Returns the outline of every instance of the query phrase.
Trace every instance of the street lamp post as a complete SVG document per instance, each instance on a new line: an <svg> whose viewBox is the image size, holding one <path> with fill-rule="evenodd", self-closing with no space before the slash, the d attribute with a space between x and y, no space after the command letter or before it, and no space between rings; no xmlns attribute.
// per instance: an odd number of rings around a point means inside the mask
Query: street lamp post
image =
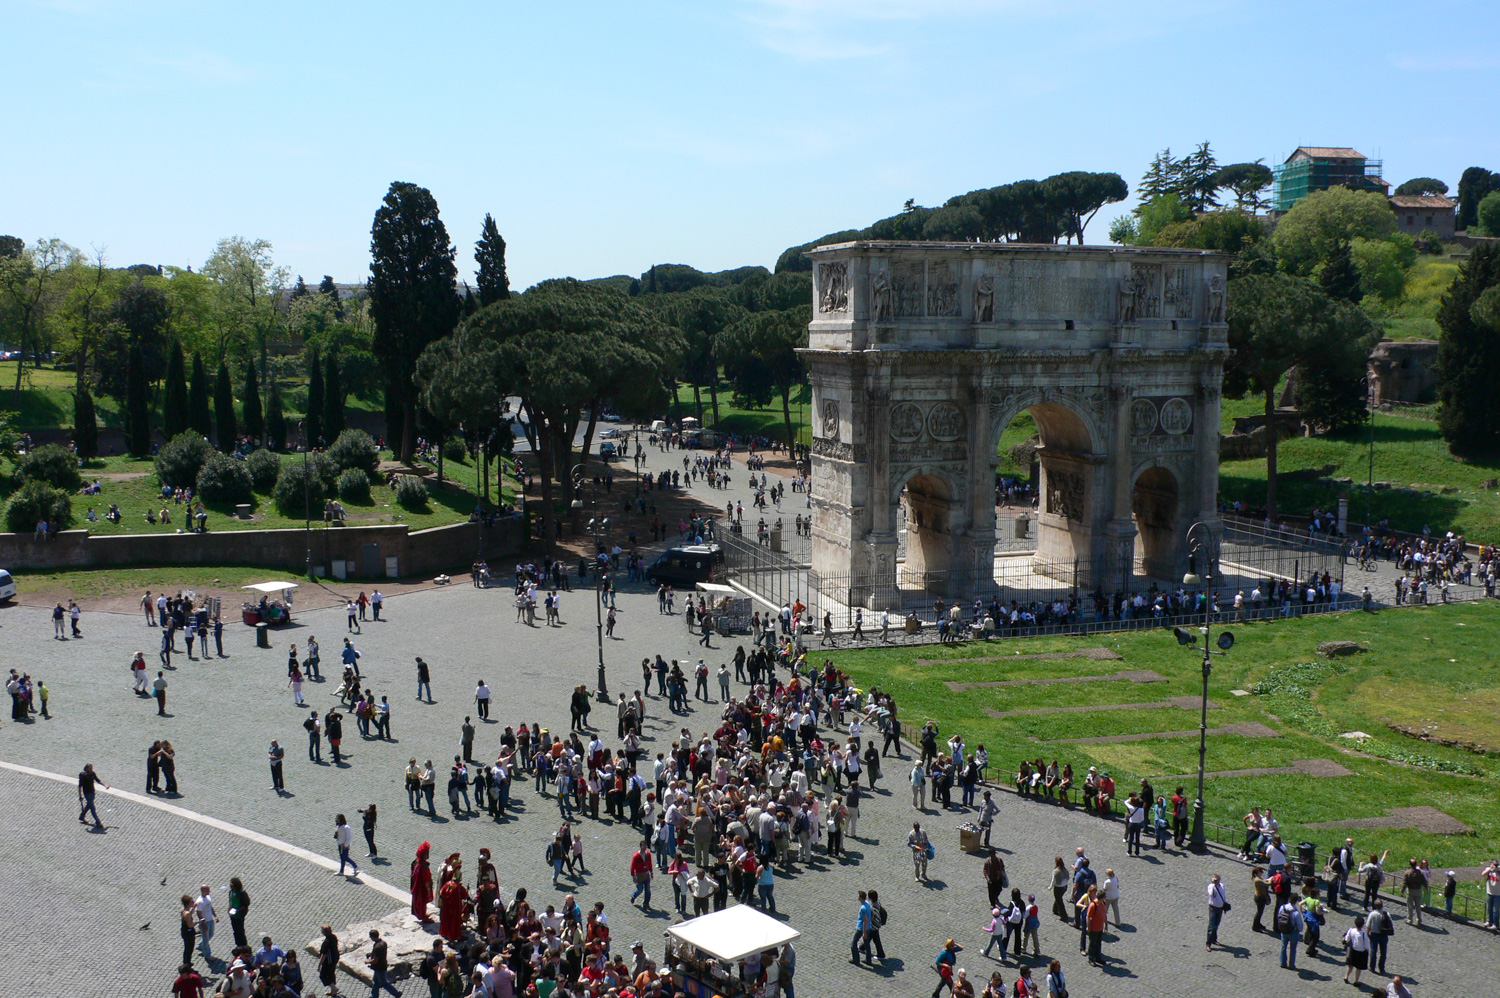
<svg viewBox="0 0 1500 998"><path fill-rule="evenodd" d="M597 684L596 696L600 703L611 703L611 698L607 688L605 668L603 656L603 605L605 574L595 558L596 591L596 624L598 660L597 665ZM599 546L599 540L607 531L610 522L608 518L591 518L587 525L590 535L594 538L596 550Z"/></svg>
<svg viewBox="0 0 1500 998"><path fill-rule="evenodd" d="M1217 537L1208 525L1200 521L1191 526L1187 535L1189 570L1183 577L1184 587L1205 586L1205 620L1200 630L1203 636L1202 687L1200 710L1200 737L1197 788L1189 846L1191 852L1202 853L1208 850L1204 826L1208 687L1211 672L1211 644L1212 602L1211 591L1213 575L1217 565ZM1180 626L1173 630L1180 645L1189 646L1196 644L1197 637ZM1233 646L1234 636L1227 630L1221 633L1217 643L1221 654ZM1199 556L1204 557L1204 572L1201 576L1196 572Z"/></svg>
<svg viewBox="0 0 1500 998"><path fill-rule="evenodd" d="M303 443L304 467L304 503L306 520L305 525L305 560L304 573L308 578L312 578L310 520L311 522L310 497L310 475L309 454L311 447L306 435L306 427L304 422L302 435Z"/></svg>

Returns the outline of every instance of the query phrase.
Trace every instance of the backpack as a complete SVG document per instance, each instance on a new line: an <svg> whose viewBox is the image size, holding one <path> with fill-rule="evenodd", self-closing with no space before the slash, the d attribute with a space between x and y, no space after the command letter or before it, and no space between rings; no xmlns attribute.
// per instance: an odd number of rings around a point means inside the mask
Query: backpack
<svg viewBox="0 0 1500 998"><path fill-rule="evenodd" d="M888 913L886 908L882 905L878 905L876 909L876 913L878 920L880 926L884 927L888 921Z"/></svg>
<svg viewBox="0 0 1500 998"><path fill-rule="evenodd" d="M310 717L304 721L303 727L310 733L316 730L316 722Z"/></svg>
<svg viewBox="0 0 1500 998"><path fill-rule="evenodd" d="M1291 919L1290 914L1284 906L1278 908L1274 917L1274 928L1277 933L1285 933L1291 931Z"/></svg>
<svg viewBox="0 0 1500 998"><path fill-rule="evenodd" d="M554 849L554 843L549 842L546 847L545 852L545 861L549 864L553 863L555 850Z"/></svg>

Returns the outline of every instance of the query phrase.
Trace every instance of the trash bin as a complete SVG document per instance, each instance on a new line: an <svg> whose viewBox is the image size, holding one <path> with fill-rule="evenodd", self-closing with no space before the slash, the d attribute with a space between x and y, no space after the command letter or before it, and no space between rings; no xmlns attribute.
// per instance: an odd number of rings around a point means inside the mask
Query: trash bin
<svg viewBox="0 0 1500 998"><path fill-rule="evenodd" d="M960 851L967 853L975 853L981 851L982 847L981 829L971 823L966 823L958 826Z"/></svg>
<svg viewBox="0 0 1500 998"><path fill-rule="evenodd" d="M1297 864L1302 878L1315 877L1317 873L1316 854L1316 845L1305 841L1299 843L1297 847Z"/></svg>
<svg viewBox="0 0 1500 998"><path fill-rule="evenodd" d="M271 646L269 640L269 624L262 622L256 624L256 637L257 647L269 649Z"/></svg>

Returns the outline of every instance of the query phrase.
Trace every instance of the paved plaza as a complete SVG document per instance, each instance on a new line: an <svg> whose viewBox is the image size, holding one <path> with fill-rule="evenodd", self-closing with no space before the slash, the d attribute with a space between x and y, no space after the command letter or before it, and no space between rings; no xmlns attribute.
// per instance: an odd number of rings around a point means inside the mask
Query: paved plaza
<svg viewBox="0 0 1500 998"><path fill-rule="evenodd" d="M518 777L510 820L416 816L407 809L401 774L408 757L450 762L479 677L497 689L491 724L481 725L474 755L493 759L503 725L535 721L555 731L567 729L567 693L596 675L593 594L565 597L560 629L516 623L509 590L456 586L392 597L383 622L367 621L355 639L367 685L393 703L393 740L362 740L349 722L344 766L308 762L300 709L285 686L286 645L316 635L331 666L346 630L342 611L313 609L274 635L272 650L255 649L252 630L235 624L226 631L226 658L173 659L166 718L132 692L127 664L136 648L147 651L154 676L158 633L135 614L85 612L82 639L56 640L45 610L23 606L0 611L5 663L43 678L51 690L52 719L0 724L0 761L68 777L91 760L106 782L142 794L146 747L160 737L174 742L182 795L168 803L324 857L333 857L333 817L378 802L380 861L368 861L357 833L355 854L365 873L403 890L415 846L431 839L436 857L460 850L470 863L482 845L494 851L505 896L523 885L543 904L554 897L543 850L560 817L555 800ZM72 786L12 770L0 772L7 801L0 920L10 939L45 939L47 951L13 945L0 960L0 975L18 994L162 995L180 956L175 899L205 882L217 890L238 874L254 899L248 934L300 945L326 920L338 929L401 907L384 893L257 840L129 800L102 795L103 834L78 823ZM1063 959L1072 995L1229 995L1345 993L1333 951L1294 974L1278 969L1270 938L1249 932L1248 870L1225 854L1125 857L1118 825L1001 794L996 836L1016 887L1037 894L1046 913L1051 859L1084 845L1098 870L1113 866L1121 876L1123 928L1106 936L1107 968L1090 970L1076 954L1076 933L1044 917L1042 955ZM988 914L979 858L957 852L957 813L914 815L901 766L890 764L841 862L817 861L778 881L778 909L802 933L796 982L803 995L926 995L936 981L930 962L949 935L967 946L959 961L981 985L997 964L982 956ZM1389 966L1417 981L1416 994L1488 994L1500 966L1493 937L1438 921L1419 931L1398 923ZM584 904L604 900L620 947L640 937L658 957L672 897L661 881L649 917L630 905L627 860L639 836L616 822L582 820L588 875L561 883ZM622 594L617 639L605 641L611 690L638 688L640 658L657 653L696 662L698 646L679 616L661 616L648 592ZM890 961L878 972L848 963L857 889L877 887L891 917L883 938ZM696 734L716 727L718 704L694 701L692 714L675 718L651 695L644 733L652 753L685 727ZM1236 905L1220 937L1229 949L1204 954L1204 884L1214 870L1223 874ZM932 829L938 850L927 884L914 883L904 840L914 816ZM286 797L271 791L265 751L272 737L287 745ZM432 666L435 704L417 703L413 658L420 653ZM334 683L309 684L309 710L332 707ZM108 966L108 974L78 973L82 956ZM712 665L734 650L715 638ZM606 744L615 744L612 712L602 726ZM217 953L229 949L227 925L215 939ZM1348 921L1338 917L1324 933L1333 939Z"/></svg>

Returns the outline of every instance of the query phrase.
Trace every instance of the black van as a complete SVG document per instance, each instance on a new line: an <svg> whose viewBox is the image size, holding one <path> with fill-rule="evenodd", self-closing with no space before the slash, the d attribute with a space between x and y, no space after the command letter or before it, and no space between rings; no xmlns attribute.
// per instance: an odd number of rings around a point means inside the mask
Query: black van
<svg viewBox="0 0 1500 998"><path fill-rule="evenodd" d="M664 583L677 587L689 586L701 582L723 582L726 576L725 557L721 547L716 544L677 546L664 552L647 570L646 575L649 580L658 585Z"/></svg>

